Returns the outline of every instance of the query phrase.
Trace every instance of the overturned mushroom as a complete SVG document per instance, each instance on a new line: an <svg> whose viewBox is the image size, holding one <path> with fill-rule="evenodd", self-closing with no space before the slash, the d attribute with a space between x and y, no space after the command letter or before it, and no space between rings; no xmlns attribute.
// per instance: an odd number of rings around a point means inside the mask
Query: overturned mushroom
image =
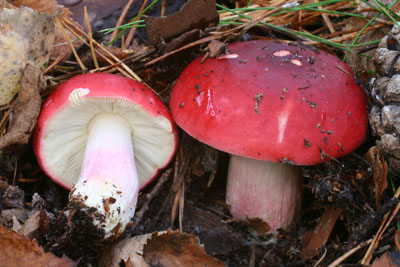
<svg viewBox="0 0 400 267"><path fill-rule="evenodd" d="M48 176L63 187L72 190L69 196L71 207L77 207L89 217L93 225L104 232L104 238L113 238L121 234L134 214L139 188L146 186L171 159L176 149L177 143L176 131L167 107L162 102L147 86L130 79L111 74L99 73L79 75L61 84L47 99L43 105L34 137L34 148L39 164Z"/></svg>
<svg viewBox="0 0 400 267"><path fill-rule="evenodd" d="M209 58L202 62L202 57L198 58L185 69L174 86L170 102L171 112L176 123L193 137L213 147L232 154L229 168L226 201L230 205L233 216L242 219L247 218L261 218L269 224L272 230L289 226L295 216L296 207L299 207L301 192L300 187L301 177L299 169L296 165L311 165L348 154L360 145L366 136L367 122L366 106L363 92L355 83L350 69L341 61L335 57L324 52L300 46L289 46L281 43L268 41L250 41L228 45L230 54L215 59Z"/></svg>

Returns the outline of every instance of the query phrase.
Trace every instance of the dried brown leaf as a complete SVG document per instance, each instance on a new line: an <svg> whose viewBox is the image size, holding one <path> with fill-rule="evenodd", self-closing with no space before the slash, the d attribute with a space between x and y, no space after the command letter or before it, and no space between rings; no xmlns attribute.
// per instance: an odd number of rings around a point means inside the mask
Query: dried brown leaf
<svg viewBox="0 0 400 267"><path fill-rule="evenodd" d="M249 230L255 235L259 236L263 236L269 232L271 228L269 224L261 219L259 218L249 218L242 220L235 219L231 220L234 222L238 222L250 228Z"/></svg>
<svg viewBox="0 0 400 267"><path fill-rule="evenodd" d="M113 245L106 251L103 252L99 262L99 267L119 267L122 260L126 266L145 267L149 266L145 261L142 256L143 252L143 248L147 241L151 238L152 234L143 234L145 235L135 236L131 238L125 239Z"/></svg>
<svg viewBox="0 0 400 267"><path fill-rule="evenodd" d="M32 240L33 239L40 240L43 236L44 235L49 232L50 228L50 218L49 218L44 210L40 210L33 213L19 230L18 233L22 234Z"/></svg>
<svg viewBox="0 0 400 267"><path fill-rule="evenodd" d="M323 246L324 246L328 239L335 224L341 213L341 210L337 209L334 204L327 209L318 222L314 229L309 231L305 233L302 239L302 250L299 256L304 260L311 259L319 254Z"/></svg>
<svg viewBox="0 0 400 267"><path fill-rule="evenodd" d="M41 103L41 98L38 89L38 84L40 76L40 70L35 66L28 64L24 70L21 83L21 87L14 110L12 112L12 119L7 133L0 138L0 150L4 150L7 148L23 148L29 141L32 132L36 125L38 115L39 115ZM11 152L9 149L6 152Z"/></svg>
<svg viewBox="0 0 400 267"><path fill-rule="evenodd" d="M55 29L55 35L54 46L53 50L51 54L51 60L56 60L60 58L61 58L61 61L64 60L68 58L72 55L72 50L70 45L66 39L62 31L59 26L58 24ZM71 43L75 50L76 50L82 46L83 42L79 40L75 40L76 36L71 32L67 30L66 31L65 31L67 35L68 35L69 39L75 41L71 42ZM76 27L81 29L82 27L78 24L75 22L71 21Z"/></svg>
<svg viewBox="0 0 400 267"><path fill-rule="evenodd" d="M63 6L57 4L57 1L53 0L14 0L12 5L19 6L24 6L29 7L39 12L49 14L53 16L57 16L61 19L68 18L72 21L71 15L71 11L67 8L63 8ZM67 58L73 53L63 34L58 25L55 29L55 33L54 46L51 55L51 59L61 58L62 60ZM83 43L80 41L75 41L72 43L75 49L79 48ZM67 31L69 38L73 40L75 37L71 32ZM76 26L80 27L77 23Z"/></svg>
<svg viewBox="0 0 400 267"><path fill-rule="evenodd" d="M185 155L190 155L191 158L195 159L193 163L190 167L193 174L199 177L211 172L212 173L216 172L218 168L217 166L219 151L211 147L198 142L194 140L185 137L182 141L183 146Z"/></svg>
<svg viewBox="0 0 400 267"><path fill-rule="evenodd" d="M383 192L388 186L387 179L388 170L388 166L387 162L386 162L376 146L372 146L369 150L365 156L365 157L372 165L373 170L372 171L372 178L369 182L369 187L372 192L374 192L375 197L376 207L379 208Z"/></svg>
<svg viewBox="0 0 400 267"><path fill-rule="evenodd" d="M6 262L8 267L33 266L63 267L76 266L76 264L69 259L65 257L60 258L50 253L45 253L42 247L40 247L36 241L31 241L24 236L10 231L4 227L0 226L0 262Z"/></svg>
<svg viewBox="0 0 400 267"><path fill-rule="evenodd" d="M44 66L49 58L54 39L54 22L53 17L47 14L42 14L27 7L23 7L15 9L2 9L0 12L0 28L1 32L0 37L0 53L1 57L0 64L0 106L9 103L19 90L23 70L27 64L32 64L40 68Z"/></svg>
<svg viewBox="0 0 400 267"><path fill-rule="evenodd" d="M29 7L39 12L43 13L47 13L51 15L56 15L57 8L61 8L62 7L56 4L58 3L54 0L12 0L12 4L17 7L24 6Z"/></svg>
<svg viewBox="0 0 400 267"><path fill-rule="evenodd" d="M211 0L207 1L189 0L182 8L181 10L176 13L166 17L149 17L145 18L146 28L150 43L154 46L162 40L169 40L179 36L188 31L196 29L204 29L212 23L218 22L219 16L216 9L216 0Z"/></svg>
<svg viewBox="0 0 400 267"><path fill-rule="evenodd" d="M21 223L23 223L28 219L30 211L22 208L19 208L15 209L5 209L0 212L0 225L7 226L7 227L15 229L19 229L21 225Z"/></svg>
<svg viewBox="0 0 400 267"><path fill-rule="evenodd" d="M400 254L398 251L394 251L394 252L389 251L379 258L380 259L375 260L371 267L393 267L400 266Z"/></svg>
<svg viewBox="0 0 400 267"><path fill-rule="evenodd" d="M225 49L227 45L217 40L212 40L208 45L209 52L210 54L209 56L214 58L219 56Z"/></svg>
<svg viewBox="0 0 400 267"><path fill-rule="evenodd" d="M147 263L148 263L152 266L194 266L192 267L201 266L219 267L225 266L225 263L214 258L206 254L204 246L200 244L199 239L195 236L177 231L168 230L167 233L159 235L156 233L153 234L151 240L148 241L144 248L144 257Z"/></svg>

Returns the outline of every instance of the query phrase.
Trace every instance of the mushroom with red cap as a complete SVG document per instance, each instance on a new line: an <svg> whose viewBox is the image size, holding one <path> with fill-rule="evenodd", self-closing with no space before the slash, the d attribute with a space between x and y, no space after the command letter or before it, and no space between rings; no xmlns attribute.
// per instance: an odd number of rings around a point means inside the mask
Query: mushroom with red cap
<svg viewBox="0 0 400 267"><path fill-rule="evenodd" d="M301 46L291 46L276 42L258 40L254 41L234 43L228 46L229 54L216 58L209 58L205 60L201 57L189 64L175 83L170 102L171 112L176 123L189 134L200 141L231 154L227 185L226 200L230 206L232 215L237 218L261 218L271 226L271 230L288 227L292 222L301 198L301 174L297 165L312 165L334 158L344 156L359 146L366 136L367 122L366 104L362 90L355 83L352 72L342 61L325 52Z"/></svg>
<svg viewBox="0 0 400 267"><path fill-rule="evenodd" d="M53 91L44 103L40 114L34 136L34 148L39 164L46 174L56 182L67 189L72 189L69 196L71 206L86 214L95 227L104 232L104 238L116 237L123 231L134 215L139 189L147 185L157 175L158 171L169 163L177 147L177 139L176 130L168 109L150 88L134 80L111 74L98 73L78 75L63 83Z"/></svg>

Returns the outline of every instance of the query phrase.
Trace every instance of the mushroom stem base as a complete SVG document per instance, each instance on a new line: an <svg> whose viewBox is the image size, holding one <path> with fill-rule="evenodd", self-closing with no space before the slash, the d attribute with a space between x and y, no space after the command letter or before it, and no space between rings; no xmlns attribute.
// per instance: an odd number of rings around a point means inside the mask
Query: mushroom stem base
<svg viewBox="0 0 400 267"><path fill-rule="evenodd" d="M256 160L232 155L230 161L226 197L226 201L230 206L232 216L239 219L254 218L258 218L268 223L273 232L280 228L287 228L293 221L301 205L301 193L300 186L302 181L300 168L296 166L278 163L260 161Z"/></svg>

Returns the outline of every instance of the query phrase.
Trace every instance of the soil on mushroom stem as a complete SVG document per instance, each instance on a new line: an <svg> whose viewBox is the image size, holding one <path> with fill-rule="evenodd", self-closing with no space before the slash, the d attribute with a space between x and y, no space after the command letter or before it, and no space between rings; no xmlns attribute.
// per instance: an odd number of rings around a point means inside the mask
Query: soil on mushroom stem
<svg viewBox="0 0 400 267"><path fill-rule="evenodd" d="M63 212L59 213L54 224L52 226L50 235L48 237L46 246L51 251L60 257L65 254L75 261L79 260L79 264L83 266L88 263L96 264L97 262L99 251L109 245L109 243L104 243L104 231L93 226L91 217L85 212L80 209L82 208L79 204L69 203L68 208L70 213L69 217L65 216Z"/></svg>

